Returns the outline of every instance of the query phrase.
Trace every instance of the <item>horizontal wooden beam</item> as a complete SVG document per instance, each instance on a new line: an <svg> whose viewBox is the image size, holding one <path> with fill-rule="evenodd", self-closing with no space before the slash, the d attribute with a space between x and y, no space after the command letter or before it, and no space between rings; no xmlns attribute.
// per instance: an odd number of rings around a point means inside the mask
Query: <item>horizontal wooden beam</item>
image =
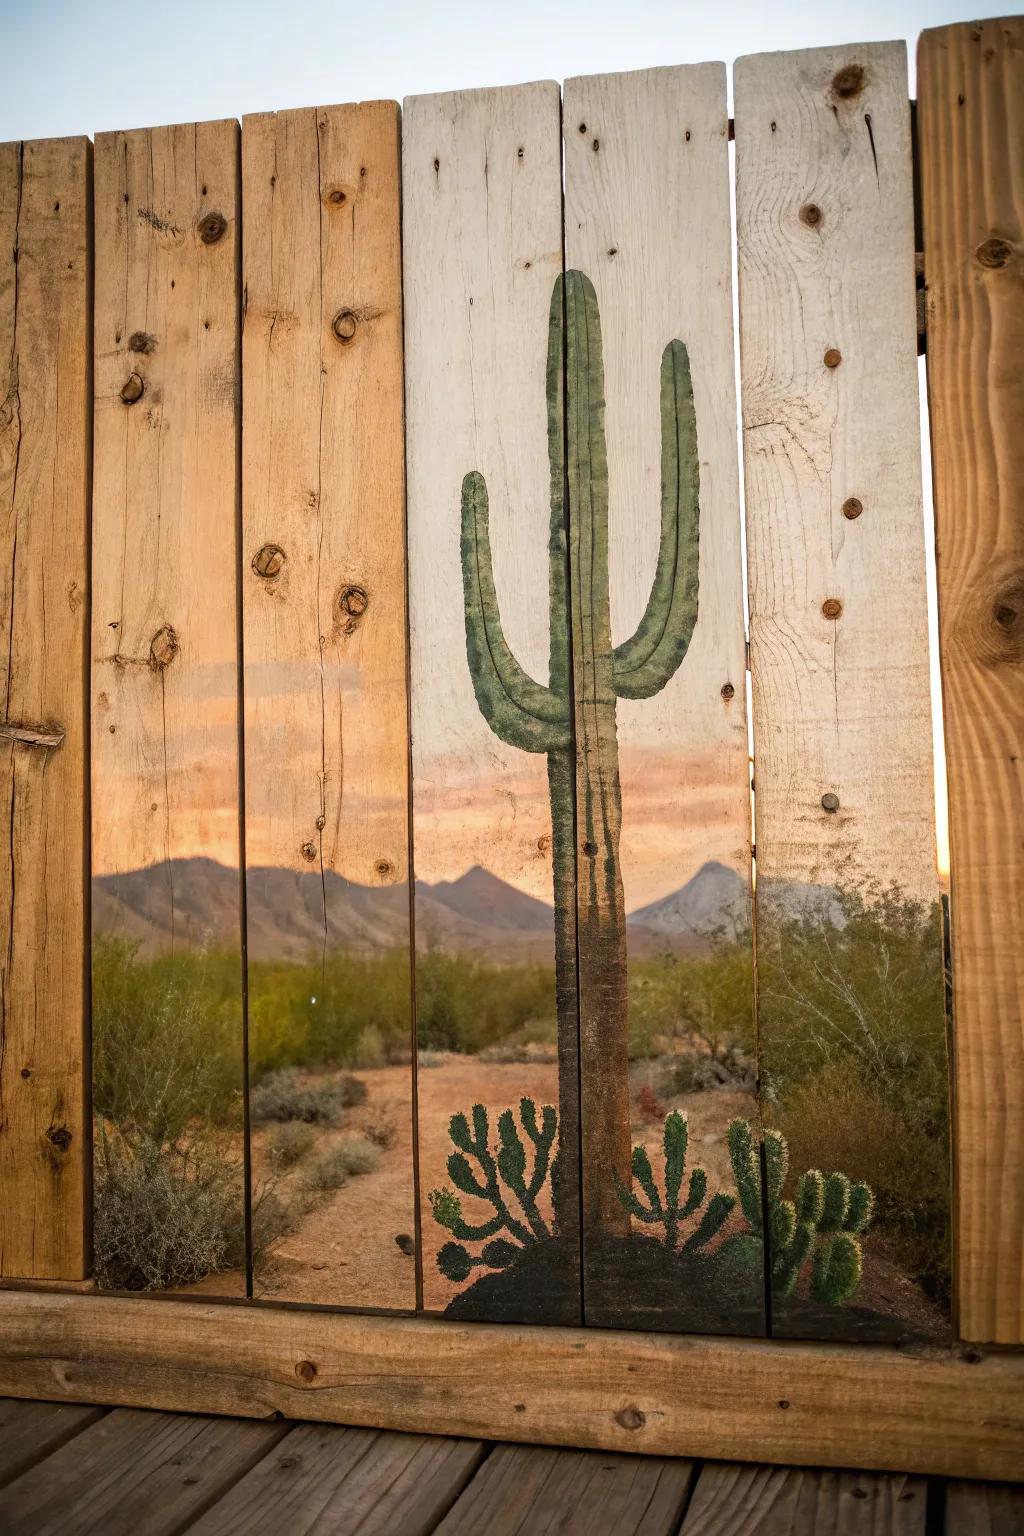
<svg viewBox="0 0 1024 1536"><path fill-rule="evenodd" d="M269 1307L0 1291L0 1395L254 1417L282 1416L409 1431L646 1453L914 1472L972 1478L1024 1480L1024 1357L965 1354L588 1330L473 1324Z"/></svg>

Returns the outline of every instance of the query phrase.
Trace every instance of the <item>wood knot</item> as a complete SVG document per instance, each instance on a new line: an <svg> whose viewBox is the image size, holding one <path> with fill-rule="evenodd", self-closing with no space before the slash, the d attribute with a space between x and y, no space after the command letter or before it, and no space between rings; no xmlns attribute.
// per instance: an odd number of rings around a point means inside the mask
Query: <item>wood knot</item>
<svg viewBox="0 0 1024 1536"><path fill-rule="evenodd" d="M969 632L968 639L972 654L984 665L992 666L1021 663L1024 659L1024 571L1011 571L1004 575L975 606L968 624Z"/></svg>
<svg viewBox="0 0 1024 1536"><path fill-rule="evenodd" d="M816 228L821 224L823 218L822 209L815 203L806 203L800 208L799 215L802 222L809 227Z"/></svg>
<svg viewBox="0 0 1024 1536"><path fill-rule="evenodd" d="M334 187L329 190L326 196L325 201L330 205L334 207L341 207L347 202L347 194L341 187Z"/></svg>
<svg viewBox="0 0 1024 1536"><path fill-rule="evenodd" d="M646 1415L636 1405L629 1405L618 1411L615 1416L617 1422L622 1428L632 1431L642 1428L646 1422Z"/></svg>
<svg viewBox="0 0 1024 1536"><path fill-rule="evenodd" d="M150 664L155 670L162 671L172 663L179 651L180 645L176 632L172 626L164 625L153 636L150 645Z"/></svg>
<svg viewBox="0 0 1024 1536"><path fill-rule="evenodd" d="M583 842L583 852L588 856L592 857L596 855L598 851L598 847L596 843L590 840Z"/></svg>
<svg viewBox="0 0 1024 1536"><path fill-rule="evenodd" d="M355 337L358 323L356 314L351 309L343 309L333 318L332 329L335 337L344 344L348 344Z"/></svg>
<svg viewBox="0 0 1024 1536"><path fill-rule="evenodd" d="M219 212L210 212L199 221L197 229L201 242L207 245L217 243L226 233L228 226L227 219Z"/></svg>
<svg viewBox="0 0 1024 1536"><path fill-rule="evenodd" d="M866 82L866 73L864 67L858 63L851 63L840 68L833 77L831 84L831 88L834 95L843 100L850 100L856 98L862 91Z"/></svg>
<svg viewBox="0 0 1024 1536"><path fill-rule="evenodd" d="M315 843L311 840L307 840L301 846L301 853L303 857L307 862L311 862L315 860L317 856L317 848Z"/></svg>
<svg viewBox="0 0 1024 1536"><path fill-rule="evenodd" d="M70 1146L73 1138L70 1130L65 1125L50 1127L46 1134L49 1142L62 1153L66 1153Z"/></svg>
<svg viewBox="0 0 1024 1536"><path fill-rule="evenodd" d="M836 620L841 616L843 609L841 601L835 598L829 598L823 602L821 611L825 618L832 621Z"/></svg>
<svg viewBox="0 0 1024 1536"><path fill-rule="evenodd" d="M720 694L723 700L727 702L731 701L735 695L735 687L730 682L726 682L720 689Z"/></svg>
<svg viewBox="0 0 1024 1536"><path fill-rule="evenodd" d="M145 385L141 376L137 371L133 371L127 379L120 392L120 397L123 403L130 405L138 402L143 396L145 389Z"/></svg>
<svg viewBox="0 0 1024 1536"><path fill-rule="evenodd" d="M341 610L348 618L358 620L365 614L370 600L366 589L359 585L349 584L342 588L338 598L338 605Z"/></svg>
<svg viewBox="0 0 1024 1536"><path fill-rule="evenodd" d="M297 1363L295 1367L295 1375L301 1380L308 1383L312 1382L315 1378L317 1374L316 1367L312 1361L306 1359Z"/></svg>
<svg viewBox="0 0 1024 1536"><path fill-rule="evenodd" d="M262 546L253 557L251 564L253 570L256 575L263 578L271 579L279 575L287 558L282 549L275 544L267 543Z"/></svg>
<svg viewBox="0 0 1024 1536"><path fill-rule="evenodd" d="M128 346L130 351L135 354L148 355L152 354L156 348L157 342L155 335L142 331L136 331L130 336Z"/></svg>
<svg viewBox="0 0 1024 1536"><path fill-rule="evenodd" d="M394 874L394 866L391 861L385 858L380 858L375 862L374 869L377 876L382 879L387 879Z"/></svg>
<svg viewBox="0 0 1024 1536"><path fill-rule="evenodd" d="M1013 257L1013 248L1006 240L996 237L991 237L979 244L975 251L975 257L979 265L987 269L999 269L1005 266Z"/></svg>

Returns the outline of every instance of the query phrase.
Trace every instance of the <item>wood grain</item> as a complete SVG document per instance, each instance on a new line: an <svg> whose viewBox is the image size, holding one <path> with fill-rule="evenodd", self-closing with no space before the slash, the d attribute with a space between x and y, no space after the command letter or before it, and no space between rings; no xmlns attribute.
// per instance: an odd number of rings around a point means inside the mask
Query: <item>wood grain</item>
<svg viewBox="0 0 1024 1536"><path fill-rule="evenodd" d="M0 145L0 635L0 733L0 1101L0 1277L78 1279L86 1274L88 1139L85 1102L86 960L86 680L90 390L91 148L83 138Z"/></svg>
<svg viewBox="0 0 1024 1536"><path fill-rule="evenodd" d="M373 1051L405 1054L412 1039L408 867L408 749L403 488L402 336L397 106L377 102L256 116L244 122L243 540L246 802L250 1040L254 1082L274 1060L280 1026L281 964L303 963L311 970L305 1026L311 1067L324 1068L324 1022L333 1018L354 1065L374 1065ZM394 1236L414 1228L412 1157L405 1178L391 1179L393 1194L345 1214L353 1190L333 1194L316 1242L310 1220L278 1250L284 1274L256 1278L257 1294L271 1284L283 1299L366 1306L415 1307L414 1268L395 1246ZM389 1083L387 1108L408 1147L412 1100L411 1074ZM361 965L362 986L336 985L340 973ZM336 1137L320 1132L317 1145L325 1156ZM356 1227L361 1251L358 1265L350 1253ZM339 1242L324 1241L327 1225L338 1228Z"/></svg>
<svg viewBox="0 0 1024 1536"><path fill-rule="evenodd" d="M105 1413L104 1408L6 1399L0 1402L0 1486L11 1481L93 1423Z"/></svg>
<svg viewBox="0 0 1024 1536"><path fill-rule="evenodd" d="M441 1436L416 1436L306 1424L295 1428L192 1528L193 1536L274 1536L286 1529L290 1536L304 1536L329 1530L332 1536L429 1536L469 1480L486 1452L480 1441L451 1439Z"/></svg>
<svg viewBox="0 0 1024 1536"><path fill-rule="evenodd" d="M551 296L562 269L559 96L556 84L544 82L521 87L409 98L403 125L403 212L414 840L416 868L417 1003L420 1047L448 1044L444 997L431 1009L439 970L456 958L455 978L480 964L488 968L492 1001L471 1026L490 1039L504 1026L503 997L529 984L546 995L514 1022L553 1027L558 993L559 1060L527 1077L513 1065L481 1076L435 1128L420 1120L422 1195L446 1183L447 1119L479 1100L494 1119L526 1093L559 1108L560 1228L567 1247L564 1295L540 1284L531 1297L506 1299L519 1319L568 1321L578 1316L577 1043L570 748L549 753L512 746L492 729L478 704L468 657L460 534L460 503L464 477L476 471L486 482L494 582L505 641L533 682L548 684L552 624L564 634L564 620L552 616L549 568L552 480L549 462L547 387ZM447 1238L423 1201L424 1303L434 1309L450 1300L454 1288L437 1270L436 1254ZM557 985L552 968L555 884L560 912ZM470 1195L465 1214L474 1223L493 1213ZM570 814L552 817L549 775L558 799ZM496 1316L488 1303L478 1316Z"/></svg>
<svg viewBox="0 0 1024 1536"><path fill-rule="evenodd" d="M238 129L232 121L98 135L96 143L96 248L92 703L92 841L94 934L141 940L140 960L170 956L163 972L138 974L154 1017L168 986L179 996L165 1027L185 1030L205 1004L194 983L211 948L223 956L229 982L220 1015L202 1020L203 1053L220 1052L213 1070L234 1089L239 1130L242 1084L239 851L237 536L239 426ZM128 1058L141 1019L123 1018L110 965L94 976L94 1058L111 1038ZM218 894L213 929L196 915L195 889ZM175 1059L173 1091L211 1065ZM120 1080L146 1079L145 1046L137 1059L120 1063ZM98 1114L114 1113L104 1096L110 1075L95 1074ZM233 1288L244 1291L244 1271L237 1269Z"/></svg>
<svg viewBox="0 0 1024 1536"><path fill-rule="evenodd" d="M924 1536L926 1525L926 1484L919 1478L785 1468L781 1469L724 1463L704 1467L681 1530L681 1536L788 1536L917 1536Z"/></svg>
<svg viewBox="0 0 1024 1536"><path fill-rule="evenodd" d="M758 880L829 882L851 860L857 872L935 899L936 873L917 375L910 125L904 45L900 43L760 55L737 60L735 90L741 360L757 808ZM864 510L853 520L843 515L843 504L855 496ZM825 793L838 795L838 811L822 808ZM834 368L824 362L831 348L842 356ZM828 601L841 605L834 619L822 610Z"/></svg>
<svg viewBox="0 0 1024 1536"><path fill-rule="evenodd" d="M618 697L615 706L622 816L619 846L630 958L651 952L644 908L675 893L710 863L736 873L727 905L708 914L708 931L725 924L750 956L750 808L733 339L727 101L724 65L708 65L569 79L564 89L566 263L591 277L600 307L609 492L608 525L612 644L625 643L644 615L657 567L662 527L662 357L670 342L679 339L687 347L697 424L700 496L698 615L693 637L679 671L651 698ZM612 1174L629 1184L629 1080L625 1029L621 1029L619 1059L612 1060L590 993L592 980L585 955L580 957L581 1093L584 1211L620 1210ZM584 1243L588 1322L624 1325L643 1299ZM763 1331L763 1282L752 1273L750 1317L721 1319L728 1332ZM657 930L656 954L700 945L708 936L670 927ZM612 1155L608 1129L613 1124L625 1149ZM581 854L579 900L588 888L586 858ZM666 1327L695 1326L678 1314L663 1318ZM735 1027L750 1035L750 1016Z"/></svg>
<svg viewBox="0 0 1024 1536"><path fill-rule="evenodd" d="M473 1536L484 1529L492 1536L512 1536L528 1530L534 1536L636 1536L675 1536L695 1470L690 1462L631 1457L588 1451L563 1451L507 1446L496 1446L481 1469L437 1529L444 1536Z"/></svg>
<svg viewBox="0 0 1024 1536"><path fill-rule="evenodd" d="M1024 1343L1024 1174L1020 1154L1024 1125L1024 965L1019 918L1024 906L1024 850L1015 831L1023 786L1024 701L1020 481L1024 466L1024 385L1019 364L1024 337L1024 21L1012 17L925 31L919 41L919 133L928 329L927 362L935 506L940 635L950 812L953 977L956 1042L956 1275L960 1334L966 1338L1012 1344Z"/></svg>
<svg viewBox="0 0 1024 1536"><path fill-rule="evenodd" d="M119 1409L109 1414L22 1475L3 1492L3 1529L14 1532L30 1530L38 1536L83 1536L101 1529L113 1536L171 1536L191 1526L191 1518L233 1484L287 1432L286 1426Z"/></svg>
<svg viewBox="0 0 1024 1536"><path fill-rule="evenodd" d="M498 1326L221 1304L4 1292L0 1294L0 1394L262 1417L273 1415L408 1431L669 1456L747 1457L777 1464L856 1467L972 1478L1019 1479L1024 1463L1024 1359L1003 1354L963 1359L950 1352L703 1338L573 1328Z"/></svg>
<svg viewBox="0 0 1024 1536"><path fill-rule="evenodd" d="M787 1197L806 1168L843 1171L899 1211L914 1202L920 1162L927 1156L935 1254L927 1261L940 1273L948 1180L945 1121L946 1028L937 872L918 391L911 138L904 45L891 43L761 55L738 60L735 79L740 325L755 772L758 1041L767 1120L784 1127L792 1154ZM881 1277L875 1236L868 1230L862 1285L844 1308L817 1295L805 1306L804 1279L772 1281L772 1333L847 1338L944 1337L945 1320L914 1283L922 1262L895 1240L896 1286ZM895 1113L901 1060L912 1062L931 1097L896 1111L888 1164L874 1155L857 1123ZM903 932L915 934L914 960L892 963ZM843 1237L856 1262L860 1239Z"/></svg>
<svg viewBox="0 0 1024 1536"><path fill-rule="evenodd" d="M1024 1488L996 1484L984 1485L962 1482L951 1482L945 1489L945 1531L950 1536L1016 1536L1024 1526Z"/></svg>

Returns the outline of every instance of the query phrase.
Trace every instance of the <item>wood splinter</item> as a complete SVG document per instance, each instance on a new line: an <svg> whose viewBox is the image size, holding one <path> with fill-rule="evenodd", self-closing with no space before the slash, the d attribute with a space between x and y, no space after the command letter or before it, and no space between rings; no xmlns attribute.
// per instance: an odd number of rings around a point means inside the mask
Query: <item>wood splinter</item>
<svg viewBox="0 0 1024 1536"><path fill-rule="evenodd" d="M0 722L0 738L15 741L26 745L40 747L46 749L56 749L62 745L66 732L60 728L52 728L48 730L38 727L27 727L8 722Z"/></svg>

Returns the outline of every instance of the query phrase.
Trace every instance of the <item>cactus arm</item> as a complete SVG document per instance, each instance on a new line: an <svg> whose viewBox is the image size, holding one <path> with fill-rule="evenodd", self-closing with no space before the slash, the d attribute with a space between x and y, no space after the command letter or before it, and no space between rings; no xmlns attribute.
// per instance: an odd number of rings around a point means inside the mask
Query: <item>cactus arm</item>
<svg viewBox="0 0 1024 1536"><path fill-rule="evenodd" d="M474 470L465 476L462 489L462 535L461 540L467 656L477 704L494 733L507 743L527 751L544 752L570 745L568 696L534 682L514 657L504 636L495 588L490 541L488 497L484 477Z"/></svg>
<svg viewBox="0 0 1024 1536"><path fill-rule="evenodd" d="M497 1169L502 1179L515 1196L536 1238L540 1239L549 1236L548 1229L540 1215L533 1196L527 1188L525 1177L526 1167L526 1150L516 1129L512 1109L507 1109L499 1116L498 1129L501 1146L497 1156Z"/></svg>
<svg viewBox="0 0 1024 1536"><path fill-rule="evenodd" d="M752 1232L761 1236L763 1225L761 1198L761 1180L760 1157L748 1122L738 1118L731 1122L727 1134L727 1141L733 1173L743 1213Z"/></svg>
<svg viewBox="0 0 1024 1536"><path fill-rule="evenodd" d="M696 422L688 349L677 339L664 350L661 371L662 463L661 475L661 533L657 566L646 610L634 635L613 650L613 675L617 696L636 699L651 698L666 685L686 655L695 627L698 610L699 468Z"/></svg>
<svg viewBox="0 0 1024 1536"><path fill-rule="evenodd" d="M862 1264L861 1248L857 1238L841 1230L814 1257L811 1278L811 1294L818 1301L835 1306L841 1305L853 1295L860 1283Z"/></svg>
<svg viewBox="0 0 1024 1536"><path fill-rule="evenodd" d="M733 1209L736 1200L730 1195L717 1192L708 1204L701 1220L693 1233L682 1246L681 1253L695 1252L708 1243L721 1229Z"/></svg>

